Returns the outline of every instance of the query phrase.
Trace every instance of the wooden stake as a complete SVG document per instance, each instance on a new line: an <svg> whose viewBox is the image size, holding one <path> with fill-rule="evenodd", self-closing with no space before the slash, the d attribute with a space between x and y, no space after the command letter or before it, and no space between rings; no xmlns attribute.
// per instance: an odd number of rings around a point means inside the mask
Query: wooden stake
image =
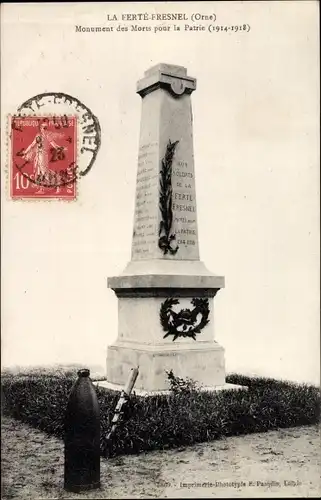
<svg viewBox="0 0 321 500"><path fill-rule="evenodd" d="M124 404L128 401L128 398L131 393L139 373L139 367L135 368L132 368L125 387L121 392L121 394L115 409L115 412L112 421L112 426L110 431L107 437L107 441L109 442L116 429L120 419L122 412L122 408Z"/></svg>

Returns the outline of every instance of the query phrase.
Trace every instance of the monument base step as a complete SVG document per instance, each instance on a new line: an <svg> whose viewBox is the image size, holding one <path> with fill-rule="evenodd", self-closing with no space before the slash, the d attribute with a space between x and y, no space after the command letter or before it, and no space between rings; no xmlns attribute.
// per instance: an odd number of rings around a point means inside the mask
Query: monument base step
<svg viewBox="0 0 321 500"><path fill-rule="evenodd" d="M110 383L120 386L125 385L131 368L139 367L139 374L135 385L136 389L146 392L165 391L170 389L168 374L171 370L175 376L183 379L187 377L193 380L201 387L220 386L225 384L225 373L224 350L217 342L198 342L174 345L170 343L157 346L120 342L108 347L107 356L107 379Z"/></svg>
<svg viewBox="0 0 321 500"><path fill-rule="evenodd" d="M212 392L217 392L225 390L248 390L247 386L225 383L225 384L218 386L199 387L199 391ZM132 392L137 396L144 397L149 397L157 395L171 395L171 390L151 391L137 390L134 388ZM114 391L121 392L124 388L124 386L119 385L111 383L105 380L103 381L96 381L92 383L100 388Z"/></svg>

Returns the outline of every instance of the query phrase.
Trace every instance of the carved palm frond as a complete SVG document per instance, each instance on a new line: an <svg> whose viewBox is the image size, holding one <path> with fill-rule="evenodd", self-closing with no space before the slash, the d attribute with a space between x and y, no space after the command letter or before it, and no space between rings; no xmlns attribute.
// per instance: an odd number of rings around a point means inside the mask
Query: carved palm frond
<svg viewBox="0 0 321 500"><path fill-rule="evenodd" d="M159 229L159 247L165 255L169 252L173 255L178 251L178 245L174 249L171 245L175 238L175 234L171 234L173 220L172 203L172 163L176 147L179 141L172 142L169 140L166 149L165 155L162 160L162 164L160 172L159 197L159 207L161 214L161 219Z"/></svg>

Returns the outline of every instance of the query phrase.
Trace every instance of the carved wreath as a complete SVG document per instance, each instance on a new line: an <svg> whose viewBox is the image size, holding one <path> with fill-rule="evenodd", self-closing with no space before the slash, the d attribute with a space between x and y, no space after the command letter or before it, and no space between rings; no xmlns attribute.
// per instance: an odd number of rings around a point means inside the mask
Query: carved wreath
<svg viewBox="0 0 321 500"><path fill-rule="evenodd" d="M179 304L179 300L175 298L167 298L161 306L160 313L160 321L163 329L166 333L163 338L166 338L172 334L174 342L179 337L189 337L196 340L196 334L200 333L203 328L209 323L209 308L208 299L196 298L191 299L191 303L194 307L194 309L182 309L177 313L173 311L172 306Z"/></svg>
<svg viewBox="0 0 321 500"><path fill-rule="evenodd" d="M172 232L173 215L172 208L172 163L176 147L179 141L172 142L169 140L164 158L162 160L162 164L160 172L160 182L159 205L161 215L161 219L159 227L159 238L158 245L165 255L169 253L174 256L178 250L178 246L173 247L172 244L174 243L176 236Z"/></svg>

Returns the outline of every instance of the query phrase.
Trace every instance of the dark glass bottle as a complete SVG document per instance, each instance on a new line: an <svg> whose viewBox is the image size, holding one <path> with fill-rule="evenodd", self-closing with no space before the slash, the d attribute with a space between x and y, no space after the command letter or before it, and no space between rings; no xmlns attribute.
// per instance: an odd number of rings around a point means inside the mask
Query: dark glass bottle
<svg viewBox="0 0 321 500"><path fill-rule="evenodd" d="M89 376L91 372L87 369L78 370L78 378L73 387L70 394L67 406L65 418L65 452L64 475L64 487L67 491L78 492L99 488L100 486L100 424L99 405L95 389Z"/></svg>

